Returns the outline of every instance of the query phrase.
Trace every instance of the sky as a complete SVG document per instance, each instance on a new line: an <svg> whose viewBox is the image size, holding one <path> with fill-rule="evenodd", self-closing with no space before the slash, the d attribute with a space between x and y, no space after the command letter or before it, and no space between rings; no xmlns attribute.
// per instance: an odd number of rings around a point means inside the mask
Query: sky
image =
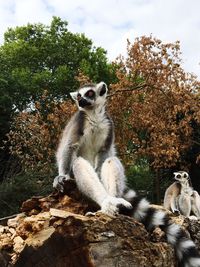
<svg viewBox="0 0 200 267"><path fill-rule="evenodd" d="M107 50L107 54L110 61L111 61L121 54L126 55L127 38L133 43L135 38L145 35L148 36L152 34L152 36L160 39L164 42L171 42L180 41L183 63L183 67L187 72L191 72L195 74L200 78L200 0L192 0L188 1L180 0L0 0L0 44L3 44L3 36L8 27L12 27L24 25L28 23L36 23L40 22L49 25L53 16L58 16L69 22L69 30L75 33L83 33L92 40L95 46L100 46Z"/></svg>

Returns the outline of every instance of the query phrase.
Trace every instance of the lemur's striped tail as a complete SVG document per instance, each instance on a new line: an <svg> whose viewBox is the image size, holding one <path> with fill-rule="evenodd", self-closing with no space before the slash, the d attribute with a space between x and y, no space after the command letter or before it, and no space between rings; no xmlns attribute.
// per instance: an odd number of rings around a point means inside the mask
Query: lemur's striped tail
<svg viewBox="0 0 200 267"><path fill-rule="evenodd" d="M151 231L154 227L158 226L165 232L167 239L168 243L170 243L174 248L179 262L181 267L200 267L200 255L193 241L187 237L187 234L182 230L180 226L172 222L167 214L163 211L150 207L149 202L144 198L138 197L133 190L130 190L124 194L124 198L132 204L132 210L125 212L127 215L131 216L144 224L147 230Z"/></svg>

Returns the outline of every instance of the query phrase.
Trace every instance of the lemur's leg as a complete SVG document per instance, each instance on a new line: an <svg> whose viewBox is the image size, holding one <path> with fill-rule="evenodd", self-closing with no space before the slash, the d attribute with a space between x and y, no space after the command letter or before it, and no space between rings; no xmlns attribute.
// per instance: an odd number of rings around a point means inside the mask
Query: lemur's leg
<svg viewBox="0 0 200 267"><path fill-rule="evenodd" d="M107 192L112 196L116 196L125 198L127 201L131 201L136 195L135 191L127 188L126 183L126 178L124 172L124 168L122 164L118 158L114 156L115 157L110 157L106 159L102 165L101 172L101 180Z"/></svg>
<svg viewBox="0 0 200 267"><path fill-rule="evenodd" d="M185 194L184 193L180 194L180 195L178 199L179 208L181 213L182 214L187 217L189 217L191 212L191 196L189 194Z"/></svg>
<svg viewBox="0 0 200 267"><path fill-rule="evenodd" d="M179 203L179 195L177 198L177 196L172 194L171 196L170 203L170 209L173 213L178 214L180 213L179 208L178 201Z"/></svg>
<svg viewBox="0 0 200 267"><path fill-rule="evenodd" d="M126 186L125 184L125 180L124 169L120 161L117 157L110 157L106 159L102 165L100 174L101 176L101 180L104 186L104 187L109 195L117 197L117 196L120 197L123 195L124 190Z"/></svg>
<svg viewBox="0 0 200 267"><path fill-rule="evenodd" d="M91 164L86 160L81 157L79 157L74 161L73 166L73 171L76 182L78 187L80 191L94 201L101 207L101 211L105 213L113 215L114 214L118 213L119 209L123 206L125 208L130 209L132 208L131 204L122 198L118 198L110 195L105 189L103 185L100 181L98 176Z"/></svg>

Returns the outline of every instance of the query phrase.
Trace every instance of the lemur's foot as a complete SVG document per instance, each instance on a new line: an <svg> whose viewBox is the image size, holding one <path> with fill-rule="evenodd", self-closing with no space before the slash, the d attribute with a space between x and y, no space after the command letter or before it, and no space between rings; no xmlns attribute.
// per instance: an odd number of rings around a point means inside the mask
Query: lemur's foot
<svg viewBox="0 0 200 267"><path fill-rule="evenodd" d="M65 185L70 181L73 181L73 179L71 179L69 175L64 175L60 176L56 176L54 179L53 184L53 188L57 189L60 192L64 192Z"/></svg>
<svg viewBox="0 0 200 267"><path fill-rule="evenodd" d="M198 220L198 217L194 216L196 215L192 215L187 217L191 220Z"/></svg>
<svg viewBox="0 0 200 267"><path fill-rule="evenodd" d="M111 197L107 197L103 202L101 206L101 208L100 212L110 215L115 215L119 213L121 209L125 210L129 210L129 212L132 208L132 206L129 202L122 198Z"/></svg>

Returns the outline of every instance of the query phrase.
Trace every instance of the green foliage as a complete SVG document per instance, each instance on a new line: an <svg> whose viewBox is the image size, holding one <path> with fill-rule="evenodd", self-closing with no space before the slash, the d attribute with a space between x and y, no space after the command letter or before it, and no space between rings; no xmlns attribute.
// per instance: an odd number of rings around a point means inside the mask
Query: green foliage
<svg viewBox="0 0 200 267"><path fill-rule="evenodd" d="M62 97L78 87L78 83L75 78L80 70L95 81L103 80L109 84L113 79L114 75L113 67L107 62L106 51L102 48L97 48L93 47L92 41L83 34L75 34L68 31L68 23L57 17L53 17L52 21L50 26L39 24L29 24L26 26L17 27L13 29L11 27L5 34L5 41L0 50L0 68L4 70L0 75L0 79L5 80L8 91L13 103L17 109L22 110L29 104L31 100L39 99L45 88L56 97Z"/></svg>
<svg viewBox="0 0 200 267"><path fill-rule="evenodd" d="M22 173L11 179L7 180L0 184L0 218L14 214L20 212L20 208L22 204L22 202L33 196L44 196L51 192L52 192L52 183L54 175L48 176L41 173L36 172L32 172ZM45 176L45 181L44 179Z"/></svg>
<svg viewBox="0 0 200 267"><path fill-rule="evenodd" d="M5 135L8 131L10 126L10 122L12 110L12 102L11 97L9 94L8 88L8 84L7 80L3 77L1 77L1 72L0 75L0 114L0 130L1 128L0 135L0 148L2 145L2 140L5 136ZM1 63L1 58L0 61Z"/></svg>
<svg viewBox="0 0 200 267"><path fill-rule="evenodd" d="M127 169L127 173L126 173L129 187L132 188L138 192L138 194L146 197L150 200L154 199L153 198L153 180L154 176L151 170L147 161L143 159L140 159L136 164L131 166L128 168Z"/></svg>

